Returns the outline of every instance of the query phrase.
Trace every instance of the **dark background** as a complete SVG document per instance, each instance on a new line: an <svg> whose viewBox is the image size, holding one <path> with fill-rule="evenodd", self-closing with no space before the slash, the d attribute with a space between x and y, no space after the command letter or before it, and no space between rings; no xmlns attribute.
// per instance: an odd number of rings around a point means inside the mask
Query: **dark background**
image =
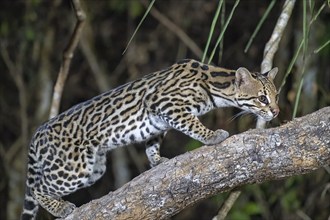
<svg viewBox="0 0 330 220"><path fill-rule="evenodd" d="M63 51L67 44L76 20L69 1L51 1L33 0L19 1L1 0L0 5L0 183L0 219L17 219L20 213L23 200L28 144L35 129L48 118L52 93L61 62ZM183 58L192 58L201 60L201 54L193 53L186 38L178 38L178 33L183 32L203 51L207 41L212 20L219 2L212 0L157 0L153 8L163 16L148 15L123 56L122 53L146 9L140 0L86 0L81 2L87 15L87 20L80 43L74 55L61 102L61 112L75 104L93 97L101 92L142 76L148 73L162 69ZM330 214L330 167L305 175L261 184L242 187L242 193L227 218L233 219L327 219ZM317 53L313 51L330 39L330 10L327 4L314 22L310 21L324 2L323 0L307 1L307 23L308 31L305 50L301 50L281 92L279 104L281 109L279 117L267 126L277 126L292 119L299 86L302 78L304 79L297 107L297 117L307 114L330 104L330 45ZM225 33L224 38L212 61L216 65L233 69L243 66L253 71L259 71L265 45L269 39L285 1L278 0L257 35L248 51L244 54L244 49L254 30L271 1L267 0L241 0ZM66 198L78 205L85 203L119 187L148 168L148 164L142 144L109 153L108 171L105 176L92 187L80 191ZM278 88L282 83L289 64L296 52L303 35L303 0L297 0L295 7L273 63L280 68L275 83ZM212 129L223 128L234 134L253 128L255 124L255 117L244 116L233 119L238 110L230 108L213 111L202 117L203 124ZM228 194L226 193L201 202L183 211L171 219L212 219ZM162 155L170 158L199 146L199 143L177 132L170 131L162 147ZM225 20L220 18L215 28L208 56L222 30L221 25ZM234 0L227 0L222 15L226 20L234 4ZM170 20L172 29L163 25L164 18Z"/></svg>

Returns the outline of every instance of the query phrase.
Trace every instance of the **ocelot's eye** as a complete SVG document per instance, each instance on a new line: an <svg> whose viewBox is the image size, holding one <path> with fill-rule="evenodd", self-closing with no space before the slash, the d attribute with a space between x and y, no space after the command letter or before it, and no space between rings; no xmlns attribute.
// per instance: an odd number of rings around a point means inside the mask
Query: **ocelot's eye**
<svg viewBox="0 0 330 220"><path fill-rule="evenodd" d="M262 103L267 104L265 105L269 104L267 97L264 95L262 95L258 97L258 100Z"/></svg>

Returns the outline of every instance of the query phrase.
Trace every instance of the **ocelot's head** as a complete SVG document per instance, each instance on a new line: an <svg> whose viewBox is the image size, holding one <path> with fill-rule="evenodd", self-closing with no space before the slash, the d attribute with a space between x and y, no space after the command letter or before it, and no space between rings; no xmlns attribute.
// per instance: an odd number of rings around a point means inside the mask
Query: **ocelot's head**
<svg viewBox="0 0 330 220"><path fill-rule="evenodd" d="M278 71L278 68L274 68L266 73L253 73L249 72L246 68L240 67L242 68L237 69L235 75L235 87L236 95L235 100L238 107L245 111L253 113L265 120L269 121L276 117L280 111L278 105L278 94L275 86L273 81Z"/></svg>

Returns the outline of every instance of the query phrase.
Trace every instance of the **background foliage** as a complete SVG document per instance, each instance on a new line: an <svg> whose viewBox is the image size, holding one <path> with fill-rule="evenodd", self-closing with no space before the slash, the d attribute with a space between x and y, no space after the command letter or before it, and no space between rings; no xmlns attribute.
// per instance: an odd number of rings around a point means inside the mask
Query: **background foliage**
<svg viewBox="0 0 330 220"><path fill-rule="evenodd" d="M162 69L182 58L193 58L201 60L211 27L219 2L214 0L157 0L134 37L125 54L122 54L131 36L145 12L148 1L128 0L86 0L82 1L88 20L78 49L72 62L69 76L64 91L61 107L62 111L101 92L142 76L150 72ZM0 200L1 208L0 219L17 219L20 213L23 199L28 143L35 129L48 118L53 86L57 76L63 52L76 21L69 1L43 1L39 0L13 1L5 0L0 2L0 176ZM276 126L296 116L304 115L330 104L330 45L330 11L329 2L320 0L310 1L296 1L294 10L274 61L274 66L278 66L280 71L276 79L276 86L283 85L280 96L281 114L268 126ZM330 172L328 167L311 174L259 185L252 185L241 188L243 192L230 212L227 219L327 219L330 214ZM285 1L256 0L242 1L226 0L223 4L211 36L210 48L206 53L208 58L234 5L238 4L212 60L213 64L233 69L243 66L254 71L260 70L264 47L272 32ZM80 205L114 190L148 168L143 145L136 145L109 153L108 173L92 187L80 191L67 198L73 202ZM247 116L239 117L232 120L239 111L235 109L225 109L211 112L202 118L203 123L213 129L221 127L234 134L254 127L255 118ZM212 219L228 194L222 194L199 203L177 215L172 219ZM166 138L162 148L162 154L171 158L201 145L200 144L173 130ZM249 48L244 52L253 32L271 3L273 6Z"/></svg>

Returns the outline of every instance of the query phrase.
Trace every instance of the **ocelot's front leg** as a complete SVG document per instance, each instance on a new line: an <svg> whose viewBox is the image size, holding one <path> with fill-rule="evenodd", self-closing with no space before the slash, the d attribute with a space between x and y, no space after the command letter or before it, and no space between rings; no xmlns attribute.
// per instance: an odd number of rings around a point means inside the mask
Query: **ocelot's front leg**
<svg viewBox="0 0 330 220"><path fill-rule="evenodd" d="M220 129L213 131L205 127L199 120L195 115L186 112L179 115L181 116L177 118L175 114L162 116L163 120L168 123L171 127L182 132L187 135L207 145L210 145L219 143L226 139L229 135L227 131Z"/></svg>
<svg viewBox="0 0 330 220"><path fill-rule="evenodd" d="M146 143L146 154L150 163L150 166L153 167L163 162L168 160L168 158L162 157L160 155L160 146L164 137L166 133L167 132L165 132L161 134L148 140Z"/></svg>

